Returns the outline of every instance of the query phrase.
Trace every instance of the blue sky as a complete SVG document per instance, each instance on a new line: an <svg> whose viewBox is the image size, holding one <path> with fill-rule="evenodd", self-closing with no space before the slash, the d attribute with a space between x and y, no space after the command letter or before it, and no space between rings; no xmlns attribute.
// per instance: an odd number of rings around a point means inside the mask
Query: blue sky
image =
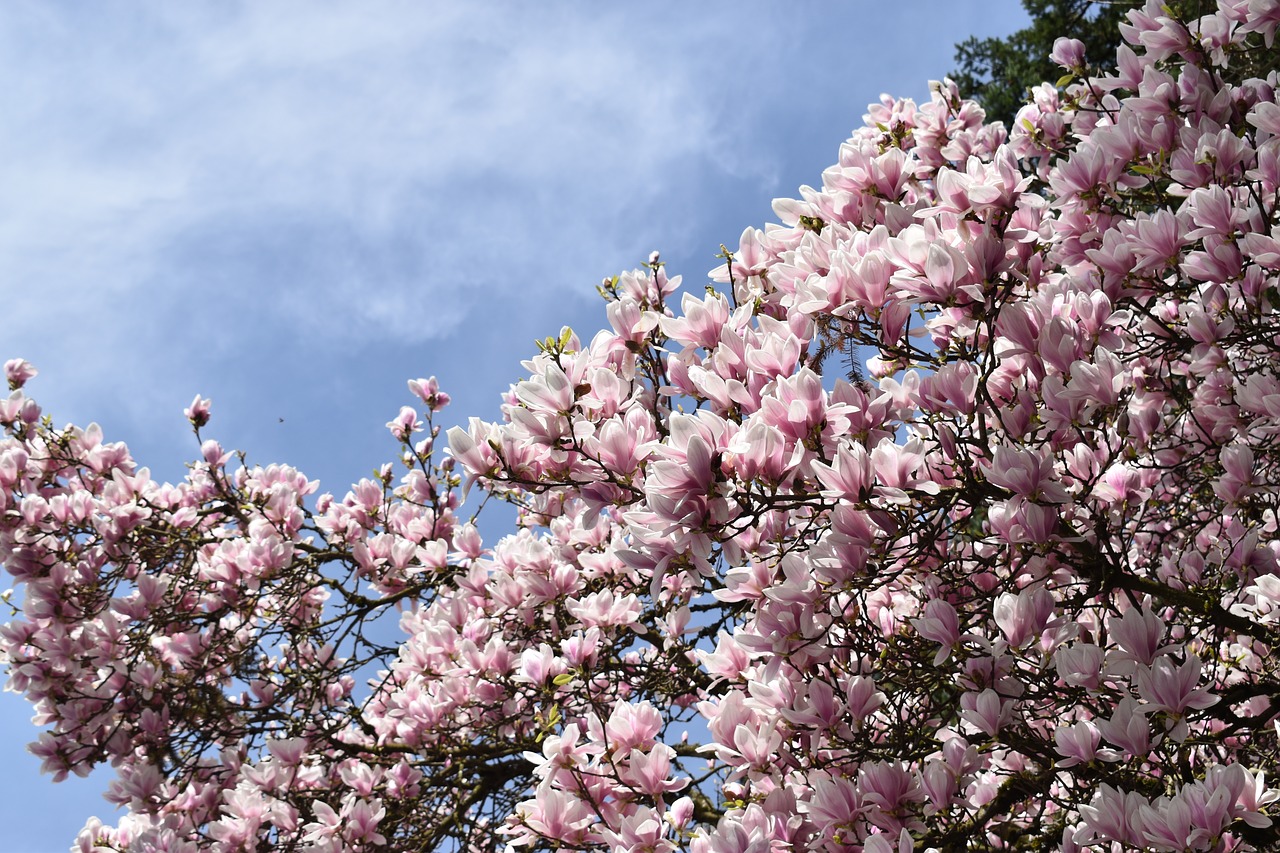
<svg viewBox="0 0 1280 853"><path fill-rule="evenodd" d="M7 82L0 151L0 358L26 357L42 371L29 388L58 422L98 422L158 476L174 480L197 449L181 411L197 391L215 403L209 434L263 462L289 462L339 494L395 451L383 425L408 399L405 380L435 373L454 398L451 418L496 417L500 397L539 338L568 324L588 337L605 322L594 284L661 251L669 271L700 287L721 243L734 244L743 228L770 220L770 200L817 181L868 104L884 91L924 99L927 82L953 69L953 44L971 34L1004 35L1026 22L1017 0L644 3L300 3L8 3L0 20L0 73ZM53 786L23 749L34 736L25 702L8 693L0 698L3 851L65 850L90 813L113 820L100 796L107 774Z"/></svg>

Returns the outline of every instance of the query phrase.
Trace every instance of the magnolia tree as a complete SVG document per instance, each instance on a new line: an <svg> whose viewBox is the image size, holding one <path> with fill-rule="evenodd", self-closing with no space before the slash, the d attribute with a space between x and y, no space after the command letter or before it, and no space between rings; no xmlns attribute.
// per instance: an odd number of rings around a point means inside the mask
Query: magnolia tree
<svg viewBox="0 0 1280 853"><path fill-rule="evenodd" d="M1060 39L1053 54L1068 75L1039 89L1008 132L944 82L926 104L884 98L813 187L774 205L781 224L746 230L705 292L681 297L659 259L603 284L609 328L587 341L567 332L546 340L506 399L503 421L451 430L442 454L437 414L448 401L432 379L409 382L417 401L387 424L402 457L337 499L287 465L253 466L208 438L184 483L160 484L95 426L55 428L21 389L35 370L19 359L5 365L13 394L0 404L0 556L20 591L21 608L2 633L10 687L30 697L42 732L32 748L56 779L110 762L117 775L106 796L128 812L113 828L90 819L78 850L616 850L630 853L963 850L1277 850L1276 791L1263 772L1280 766L1280 532L1280 81L1253 76L1280 26L1275 0L1223 0L1212 16L1180 21L1154 2L1129 14L1114 74L1090 77L1080 43ZM517 532L487 545L459 506L467 491L521 506ZM203 438L209 405L198 397L186 413Z"/></svg>

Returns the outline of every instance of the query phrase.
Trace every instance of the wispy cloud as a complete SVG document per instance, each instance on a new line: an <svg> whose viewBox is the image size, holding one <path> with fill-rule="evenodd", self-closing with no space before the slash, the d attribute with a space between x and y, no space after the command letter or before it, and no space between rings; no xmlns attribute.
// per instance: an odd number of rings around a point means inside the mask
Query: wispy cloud
<svg viewBox="0 0 1280 853"><path fill-rule="evenodd" d="M386 361L385 348L437 347L498 316L539 323L513 337L526 342L592 294L591 283L659 249L694 261L671 268L696 277L711 266L715 247L768 214L768 198L815 179L867 102L884 89L922 91L925 78L944 72L959 21L991 12L988 0L910 5L817 2L800 8L755 0L698 4L428 3L375 0L365 3L108 3L8 3L0 20L0 77L9 82L0 134L0 357L26 356L46 373L36 391L63 418L126 421L140 432L195 391L242 395L248 409L276 406L282 390L341 372L343 360ZM468 368L486 395L503 386L518 356L504 351L469 354ZM480 373L487 356L498 376Z"/></svg>
<svg viewBox="0 0 1280 853"><path fill-rule="evenodd" d="M199 13L186 5L146 14L58 17L55 7L25 7L2 24L8 78L32 81L16 98L24 130L0 142L0 267L8 308L33 328L98 319L105 334L129 316L202 306L298 334L425 339L449 330L464 317L479 288L554 288L556 277L530 275L538 258L592 250L574 239L592 232L597 247L616 238L606 211L660 192L683 160L704 160L721 144L714 113L686 66L672 63L672 42L608 13L590 20L525 4L447 9L388 4L334 7L246 3L229 11ZM57 308L45 295L51 287L62 293ZM162 316L179 334L190 324Z"/></svg>

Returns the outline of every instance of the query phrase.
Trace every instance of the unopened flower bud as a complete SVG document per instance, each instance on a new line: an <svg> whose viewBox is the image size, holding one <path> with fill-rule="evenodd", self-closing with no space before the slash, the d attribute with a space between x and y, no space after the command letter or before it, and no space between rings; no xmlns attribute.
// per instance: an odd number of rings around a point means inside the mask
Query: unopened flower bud
<svg viewBox="0 0 1280 853"><path fill-rule="evenodd" d="M1076 71L1084 70L1085 58L1085 46L1079 39L1060 37L1055 40L1050 56L1051 60L1065 69Z"/></svg>
<svg viewBox="0 0 1280 853"><path fill-rule="evenodd" d="M4 367L5 374L10 390L17 390L38 373L35 367L29 362L23 359L12 359L5 362Z"/></svg>
<svg viewBox="0 0 1280 853"><path fill-rule="evenodd" d="M192 403L184 410L184 414L196 429L203 427L208 423L210 417L211 401L201 397L198 393L193 399Z"/></svg>

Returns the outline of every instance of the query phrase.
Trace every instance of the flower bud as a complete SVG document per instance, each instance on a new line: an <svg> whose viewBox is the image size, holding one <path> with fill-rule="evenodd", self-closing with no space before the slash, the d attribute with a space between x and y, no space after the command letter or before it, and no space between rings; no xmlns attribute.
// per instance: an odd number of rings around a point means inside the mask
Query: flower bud
<svg viewBox="0 0 1280 853"><path fill-rule="evenodd" d="M1079 39L1060 37L1055 40L1050 56L1051 60L1065 69L1076 71L1083 71L1085 61L1085 46Z"/></svg>

